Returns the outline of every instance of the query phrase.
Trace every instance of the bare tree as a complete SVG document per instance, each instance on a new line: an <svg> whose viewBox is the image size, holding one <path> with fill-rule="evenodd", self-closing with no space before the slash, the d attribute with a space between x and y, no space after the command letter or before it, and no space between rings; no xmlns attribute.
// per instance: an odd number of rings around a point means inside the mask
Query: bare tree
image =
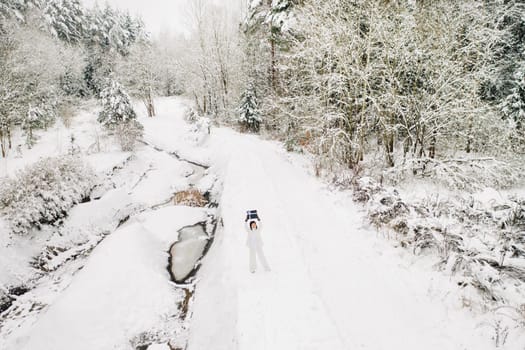
<svg viewBox="0 0 525 350"><path fill-rule="evenodd" d="M128 93L132 96L140 99L146 108L148 116L153 117L156 115L154 101L154 97L157 92L161 88L160 83L162 79L161 74L161 67L163 63L159 60L159 56L155 46L148 43L138 43L131 47L128 55L122 57L116 65L117 74L121 82L126 86Z"/></svg>
<svg viewBox="0 0 525 350"><path fill-rule="evenodd" d="M239 80L233 78L240 65L240 54L238 40L237 21L224 9L204 0L199 0L191 3L190 12L192 21L192 34L188 44L188 48L182 60L189 69L189 75L186 79L188 92L194 97L197 107L201 113L225 118L234 108L239 89Z"/></svg>

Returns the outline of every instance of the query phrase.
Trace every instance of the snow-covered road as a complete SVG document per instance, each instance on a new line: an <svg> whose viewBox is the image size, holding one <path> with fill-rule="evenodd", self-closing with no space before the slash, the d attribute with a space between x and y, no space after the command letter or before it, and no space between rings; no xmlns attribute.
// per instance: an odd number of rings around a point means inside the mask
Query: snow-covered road
<svg viewBox="0 0 525 350"><path fill-rule="evenodd" d="M213 131L209 144L216 167L221 169L224 181L221 205L224 228L206 259L197 293L189 345L189 350L330 349L493 349L489 335L484 335L472 315L458 306L431 297L435 288L440 290L455 289L447 280L432 271L409 265L402 257L403 253L385 242L369 229L363 227L362 214L345 193L334 193L323 188L320 182L308 173L300 157L291 158L278 144L224 129ZM264 249L273 270L268 273L259 270L256 274L249 273L243 221L245 210L257 208L264 223Z"/></svg>

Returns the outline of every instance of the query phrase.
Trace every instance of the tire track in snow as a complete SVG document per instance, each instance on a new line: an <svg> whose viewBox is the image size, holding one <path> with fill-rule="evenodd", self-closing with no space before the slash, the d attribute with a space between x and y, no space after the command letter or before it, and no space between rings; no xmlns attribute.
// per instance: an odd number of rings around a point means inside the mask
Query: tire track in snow
<svg viewBox="0 0 525 350"><path fill-rule="evenodd" d="M321 293L319 288L314 281L307 261L308 259L303 249L300 249L302 260L308 274L312 288L312 294L315 295L322 307L324 312L336 331L339 339L344 349L350 349L356 345L354 344L350 345L344 336L339 326L335 320L328 306ZM284 225L281 220L282 225L286 227L286 232L292 232L296 242L304 241L304 239L298 231L291 228L293 227L297 227L296 223L296 219L292 214L288 220L284 220ZM286 212L283 205L283 201L287 198L285 194L284 196L280 196L280 200L275 202L280 212ZM264 159L268 164L270 158L274 158L273 161L278 161L276 154L265 149L265 150L270 156L260 157L260 159ZM285 193L285 190L277 190L275 181L271 181L270 184L274 193ZM268 166L262 168L268 179L272 178L267 171ZM296 225L291 225L291 220ZM301 248L301 243L296 245ZM294 208L298 206L290 206ZM288 238L289 242L292 238Z"/></svg>
<svg viewBox="0 0 525 350"><path fill-rule="evenodd" d="M254 203L261 213L264 224L264 233L265 250L274 269L269 275L249 275L247 261L241 261L242 268L238 275L240 294L239 308L240 316L240 349L319 349L323 348L338 349L345 348L339 337L339 333L323 310L322 303L313 291L313 285L306 270L306 265L299 249L293 239L294 232L290 227L283 206L277 204L284 193L278 193L273 184L277 179L269 175L264 164L260 159L259 150L249 138L242 145L243 155L230 161L237 162L242 159L242 165L233 165L232 170L242 172L236 175L237 192L247 190L247 195L242 198L243 203ZM258 339L260 334L269 334L263 339ZM261 285L261 279L265 280L266 285ZM245 209L240 206L239 215ZM245 249L244 242L240 242Z"/></svg>

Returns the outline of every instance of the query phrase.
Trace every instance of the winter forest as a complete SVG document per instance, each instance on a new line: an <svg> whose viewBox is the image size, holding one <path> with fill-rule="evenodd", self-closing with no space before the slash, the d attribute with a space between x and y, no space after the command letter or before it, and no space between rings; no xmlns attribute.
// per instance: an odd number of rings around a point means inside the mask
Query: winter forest
<svg viewBox="0 0 525 350"><path fill-rule="evenodd" d="M525 0L177 0L180 31L152 29L132 4L75 0L0 0L0 348L8 350L127 349L251 350L266 349L440 349L525 349ZM260 211L260 251L251 251L252 226L245 227L245 211ZM268 271L256 271L251 260L264 253L269 261ZM151 6L159 14L170 10L156 1Z"/></svg>

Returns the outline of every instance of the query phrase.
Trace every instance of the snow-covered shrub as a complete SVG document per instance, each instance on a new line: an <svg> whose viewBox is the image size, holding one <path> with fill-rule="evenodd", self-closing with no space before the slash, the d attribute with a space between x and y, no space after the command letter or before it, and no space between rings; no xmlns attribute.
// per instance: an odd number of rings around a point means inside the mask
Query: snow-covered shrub
<svg viewBox="0 0 525 350"><path fill-rule="evenodd" d="M211 121L209 118L205 117L199 117L196 123L198 133L209 134L210 134L211 125Z"/></svg>
<svg viewBox="0 0 525 350"><path fill-rule="evenodd" d="M77 144L75 135L72 133L70 136L69 141L70 139L68 150L68 154L71 155L79 154L81 151L81 149L79 145Z"/></svg>
<svg viewBox="0 0 525 350"><path fill-rule="evenodd" d="M435 255L437 260L436 266L456 278L459 286L465 290L469 306L478 305L485 309L487 304L497 308L501 304L519 310L525 299L525 289L516 287L525 284L525 198L514 197L486 200L489 196L485 192L478 196L453 196L447 197L433 196L407 202L396 190L386 188L368 177L363 177L354 182L354 201L365 203L369 220L376 228L396 233L394 237L401 245L417 254Z"/></svg>
<svg viewBox="0 0 525 350"><path fill-rule="evenodd" d="M191 133L188 138L188 139L192 141L197 145L203 144L208 137L211 131L211 122L209 118L205 117L198 117L196 121L195 120L191 126Z"/></svg>
<svg viewBox="0 0 525 350"><path fill-rule="evenodd" d="M508 163L491 158L463 159L453 159L439 160L430 158L408 159L405 163L404 163L387 170L384 174L384 179L393 185L397 184L410 178L429 178L448 188L456 190L465 190L471 192L487 187L497 188L499 189L508 188L520 181L520 169Z"/></svg>
<svg viewBox="0 0 525 350"><path fill-rule="evenodd" d="M209 202L206 198L201 192L196 189L191 189L183 191L176 193L174 200L174 205L183 205L193 207L204 207Z"/></svg>
<svg viewBox="0 0 525 350"><path fill-rule="evenodd" d="M377 193L372 197L371 202L374 206L369 208L369 218L372 223L377 226L390 223L393 220L402 216L408 214L409 210L407 205L401 199L398 192L393 189L389 189Z"/></svg>
<svg viewBox="0 0 525 350"><path fill-rule="evenodd" d="M381 191L382 187L370 177L363 177L359 179L354 183L353 196L354 201L362 203L366 203L371 199L373 195Z"/></svg>
<svg viewBox="0 0 525 350"><path fill-rule="evenodd" d="M188 107L184 112L184 118L187 122L191 123L195 123L198 120L199 116L197 112L196 112L194 108Z"/></svg>
<svg viewBox="0 0 525 350"><path fill-rule="evenodd" d="M45 224L53 224L59 219L65 217L71 207L87 198L94 184L95 173L80 158L69 156L43 159L27 167L18 173L17 177L4 180L0 188L0 212L5 218L13 232L19 234L26 234L33 228L39 228Z"/></svg>
<svg viewBox="0 0 525 350"><path fill-rule="evenodd" d="M115 132L120 145L123 151L133 151L136 145L136 141L143 136L143 126L137 120L132 120L115 126Z"/></svg>

